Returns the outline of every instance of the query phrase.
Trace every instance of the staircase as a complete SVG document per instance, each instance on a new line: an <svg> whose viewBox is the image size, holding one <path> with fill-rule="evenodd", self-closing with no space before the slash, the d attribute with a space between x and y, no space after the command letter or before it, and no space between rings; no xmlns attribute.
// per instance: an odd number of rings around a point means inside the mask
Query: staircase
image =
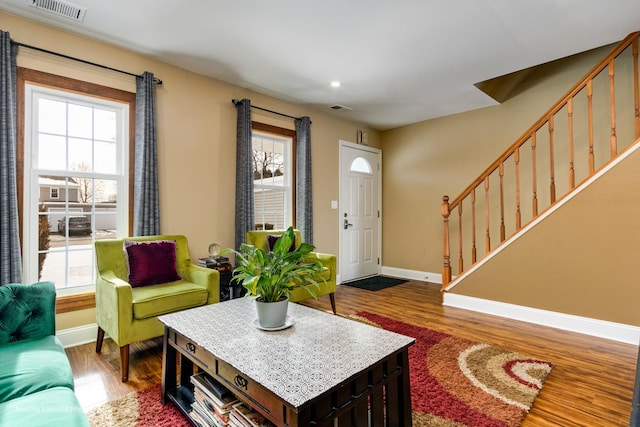
<svg viewBox="0 0 640 427"><path fill-rule="evenodd" d="M442 283L443 291L450 290L480 263L488 260L501 248L530 228L603 172L640 143L640 91L638 53L638 42L640 31L629 35L569 91L459 195L452 201L445 194L442 205L444 224Z"/></svg>

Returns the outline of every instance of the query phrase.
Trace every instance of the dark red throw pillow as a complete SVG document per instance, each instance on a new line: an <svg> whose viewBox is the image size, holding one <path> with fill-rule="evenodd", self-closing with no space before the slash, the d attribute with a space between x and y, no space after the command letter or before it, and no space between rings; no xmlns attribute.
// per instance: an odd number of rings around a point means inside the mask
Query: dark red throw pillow
<svg viewBox="0 0 640 427"><path fill-rule="evenodd" d="M267 237L268 250L271 252L273 249L278 238L280 238L280 235L268 234ZM296 235L294 234L292 243L289 249L289 252L293 252L295 250L296 246Z"/></svg>
<svg viewBox="0 0 640 427"><path fill-rule="evenodd" d="M133 287L138 287L166 283L176 281L181 279L176 268L176 242L171 240L158 240L142 242L124 241L124 247L127 257L129 269L129 277L128 282Z"/></svg>

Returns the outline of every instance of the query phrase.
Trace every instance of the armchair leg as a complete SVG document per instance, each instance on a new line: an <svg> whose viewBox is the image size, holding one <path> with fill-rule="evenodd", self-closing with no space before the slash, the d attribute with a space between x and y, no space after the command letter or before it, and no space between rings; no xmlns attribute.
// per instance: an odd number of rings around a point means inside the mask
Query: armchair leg
<svg viewBox="0 0 640 427"><path fill-rule="evenodd" d="M103 343L104 335L105 334L103 329L102 328L98 326L97 336L96 347L96 353L100 353L101 352L101 348Z"/></svg>
<svg viewBox="0 0 640 427"><path fill-rule="evenodd" d="M336 309L335 295L334 293L330 293L329 295L332 309L333 313L333 314L337 314Z"/></svg>
<svg viewBox="0 0 640 427"><path fill-rule="evenodd" d="M122 346L121 345L120 350L121 368L122 382L128 382L129 364L129 344L126 345Z"/></svg>

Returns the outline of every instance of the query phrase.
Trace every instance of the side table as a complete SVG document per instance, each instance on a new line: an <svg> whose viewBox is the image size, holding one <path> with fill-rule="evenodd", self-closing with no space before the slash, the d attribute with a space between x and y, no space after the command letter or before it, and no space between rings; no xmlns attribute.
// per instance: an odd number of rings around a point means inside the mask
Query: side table
<svg viewBox="0 0 640 427"><path fill-rule="evenodd" d="M237 284L232 281L233 267L230 262L208 262L206 265L207 268L215 269L219 272L220 278L220 301L225 301L243 296L242 288L241 284Z"/></svg>

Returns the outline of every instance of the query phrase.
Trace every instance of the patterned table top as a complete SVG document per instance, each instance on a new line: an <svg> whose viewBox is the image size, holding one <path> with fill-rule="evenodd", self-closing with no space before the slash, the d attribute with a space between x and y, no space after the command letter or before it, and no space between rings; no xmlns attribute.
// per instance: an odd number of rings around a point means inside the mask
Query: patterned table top
<svg viewBox="0 0 640 427"><path fill-rule="evenodd" d="M295 322L290 328L278 331L264 331L253 326L256 316L254 302L250 299L241 298L161 316L160 321L234 367L247 376L272 391L293 406L297 408L396 351L413 344L415 339L297 304L289 303L288 314Z"/></svg>

